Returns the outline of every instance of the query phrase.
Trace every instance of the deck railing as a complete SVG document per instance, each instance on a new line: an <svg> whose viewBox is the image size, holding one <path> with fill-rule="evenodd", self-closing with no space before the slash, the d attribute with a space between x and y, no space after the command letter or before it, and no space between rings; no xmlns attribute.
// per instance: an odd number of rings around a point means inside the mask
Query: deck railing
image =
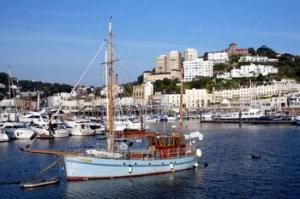
<svg viewBox="0 0 300 199"><path fill-rule="evenodd" d="M129 146L128 149L120 150L115 150L115 153L121 155L120 159L143 159L147 160L162 159L166 159L184 157L195 155L196 150L195 146L188 143L184 146L182 147L170 148L155 148L155 149L148 147L150 148L146 149L131 150ZM97 146L89 149L95 149L98 151L107 151L107 145L104 143L99 143L95 145ZM80 151L84 153L86 151ZM84 149L87 150L88 148ZM88 154L91 155L93 154Z"/></svg>

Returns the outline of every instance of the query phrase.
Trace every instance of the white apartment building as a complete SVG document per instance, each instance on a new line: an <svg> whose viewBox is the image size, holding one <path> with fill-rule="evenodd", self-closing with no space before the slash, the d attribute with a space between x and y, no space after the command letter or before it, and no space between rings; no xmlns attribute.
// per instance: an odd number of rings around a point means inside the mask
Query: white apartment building
<svg viewBox="0 0 300 199"><path fill-rule="evenodd" d="M184 61L192 61L198 58L198 51L196 49L192 48L187 48L184 52Z"/></svg>
<svg viewBox="0 0 300 199"><path fill-rule="evenodd" d="M252 62L254 63L257 62L255 63L260 62L278 62L278 59L272 59L267 57L261 56L241 56L239 60L239 62Z"/></svg>
<svg viewBox="0 0 300 199"><path fill-rule="evenodd" d="M267 85L263 85L246 87L235 89L217 91L213 92L213 102L220 103L223 99L234 100L250 100L258 98L269 98L273 96L281 96L281 95L290 93L297 92L299 88L298 85L295 80L284 79L280 81L273 81L272 84Z"/></svg>
<svg viewBox="0 0 300 199"><path fill-rule="evenodd" d="M198 76L211 77L213 76L213 67L214 63L211 61L207 61L202 59L204 58L197 58L197 59L190 61L185 61L183 62L184 72L184 81L187 82L194 80L192 79Z"/></svg>
<svg viewBox="0 0 300 199"><path fill-rule="evenodd" d="M274 74L278 73L278 68L276 68L270 65L259 65L252 64L248 65L242 65L240 68L240 69L235 68L231 70L231 77L235 78L248 77L256 77L261 74L261 75L265 76L270 74Z"/></svg>
<svg viewBox="0 0 300 199"><path fill-rule="evenodd" d="M229 54L224 51L218 51L216 52L208 52L207 57L208 55L208 60L213 61L215 63L225 63L229 61L228 55Z"/></svg>

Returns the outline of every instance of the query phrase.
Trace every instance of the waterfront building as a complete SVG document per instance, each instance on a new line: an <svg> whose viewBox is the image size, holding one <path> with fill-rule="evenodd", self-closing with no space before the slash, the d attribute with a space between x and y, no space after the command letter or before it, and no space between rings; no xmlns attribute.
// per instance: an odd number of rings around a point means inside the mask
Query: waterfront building
<svg viewBox="0 0 300 199"><path fill-rule="evenodd" d="M251 107L258 107L262 110L268 111L275 110L280 111L282 107L283 108L288 106L288 100L287 96L282 96L278 97L279 96L275 97L265 98L260 99L242 100L227 100L227 108L229 108L235 110L245 110Z"/></svg>
<svg viewBox="0 0 300 199"><path fill-rule="evenodd" d="M217 63L225 63L229 61L228 54L227 52L223 51L218 51L214 52L208 52L207 55L208 60L212 61L216 64Z"/></svg>
<svg viewBox="0 0 300 199"><path fill-rule="evenodd" d="M196 110L202 108L206 108L210 106L212 102L212 94L209 94L207 90L205 89L186 89L185 92L185 96L184 94L186 106L189 110Z"/></svg>
<svg viewBox="0 0 300 199"><path fill-rule="evenodd" d="M144 72L143 74L144 82L151 81L149 82L154 82L158 80L162 80L165 79L165 78L174 80L175 79L181 80L182 76L180 71L178 71L174 70L169 72L163 73L155 73L148 71Z"/></svg>
<svg viewBox="0 0 300 199"><path fill-rule="evenodd" d="M237 48L237 44L235 43L231 43L228 48L224 50L227 54L228 53L229 56L234 55L248 55L249 51L248 52L248 48Z"/></svg>
<svg viewBox="0 0 300 199"><path fill-rule="evenodd" d="M292 93L299 91L299 87L295 80L288 79L284 79L280 81L273 81L272 83L264 85L260 85L254 86L252 85L248 87L243 87L235 89L227 89L213 92L214 100L217 103L221 103L223 99L244 101L249 100L265 98L270 98L276 96L281 96L285 94Z"/></svg>
<svg viewBox="0 0 300 199"><path fill-rule="evenodd" d="M163 73L170 72L170 69L168 67L168 59L167 55L163 55L165 54L158 56L155 61L155 73Z"/></svg>
<svg viewBox="0 0 300 199"><path fill-rule="evenodd" d="M213 67L214 63L212 61L204 60L202 59L204 58L199 58L189 61L185 61L183 62L184 72L184 81L187 82L194 80L192 79L198 76L208 77L212 77L213 75Z"/></svg>
<svg viewBox="0 0 300 199"><path fill-rule="evenodd" d="M133 97L134 103L139 104L147 104L149 101L149 97L154 94L153 93L154 90L153 85L149 80L141 85L139 85L133 86Z"/></svg>
<svg viewBox="0 0 300 199"><path fill-rule="evenodd" d="M198 51L196 49L192 48L187 48L184 52L184 61L192 61L197 59L198 57Z"/></svg>
<svg viewBox="0 0 300 199"><path fill-rule="evenodd" d="M212 94L209 94L206 89L186 89L184 94L183 97L183 101L184 107L190 110L196 110L202 108L206 108L211 105L212 99ZM162 106L169 107L169 108L178 109L180 100L180 95L178 94L161 94L161 102Z"/></svg>
<svg viewBox="0 0 300 199"><path fill-rule="evenodd" d="M251 56L247 55L249 56L241 56L239 60L239 62L244 62L257 63L255 62L259 63L274 62L278 62L278 59L272 59L267 57L261 56Z"/></svg>

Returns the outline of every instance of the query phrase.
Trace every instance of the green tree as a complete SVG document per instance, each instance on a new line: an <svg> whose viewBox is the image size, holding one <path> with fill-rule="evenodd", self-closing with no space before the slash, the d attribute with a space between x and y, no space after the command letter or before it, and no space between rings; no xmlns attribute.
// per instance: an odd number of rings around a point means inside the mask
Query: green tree
<svg viewBox="0 0 300 199"><path fill-rule="evenodd" d="M259 48L258 48L256 52L257 52L257 55L261 56L265 56L271 58L276 58L277 54L274 50L264 45L262 46Z"/></svg>
<svg viewBox="0 0 300 199"><path fill-rule="evenodd" d="M142 84L144 80L143 74L142 73L139 77L138 75L137 82L140 84Z"/></svg>
<svg viewBox="0 0 300 199"><path fill-rule="evenodd" d="M254 48L252 47L248 48L248 50L249 54L253 56L256 55L256 52Z"/></svg>
<svg viewBox="0 0 300 199"><path fill-rule="evenodd" d="M232 55L230 56L229 57L229 61L231 64L238 63L240 56L241 55Z"/></svg>

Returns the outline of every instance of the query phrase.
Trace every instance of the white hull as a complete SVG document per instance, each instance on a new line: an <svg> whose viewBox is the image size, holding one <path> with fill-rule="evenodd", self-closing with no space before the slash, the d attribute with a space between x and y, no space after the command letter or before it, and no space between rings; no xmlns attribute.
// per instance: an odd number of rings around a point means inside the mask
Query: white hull
<svg viewBox="0 0 300 199"><path fill-rule="evenodd" d="M300 126L300 116L296 116L294 120L298 126L299 124Z"/></svg>
<svg viewBox="0 0 300 199"><path fill-rule="evenodd" d="M33 137L34 133L35 132L29 129L16 129L14 132L14 138L17 139L29 139Z"/></svg>
<svg viewBox="0 0 300 199"><path fill-rule="evenodd" d="M0 142L5 142L9 141L9 138L6 133L2 132L0 132Z"/></svg>
<svg viewBox="0 0 300 199"><path fill-rule="evenodd" d="M196 156L190 156L178 158L158 159L151 160L141 159L130 159L113 159L96 157L82 156L65 156L64 160L66 171L66 175L68 180L78 180L101 179L108 179L115 178L130 177L150 175L166 173L171 172L193 168L196 164L197 160Z"/></svg>
<svg viewBox="0 0 300 199"><path fill-rule="evenodd" d="M13 122L8 122L3 124L3 130L7 135L10 139L29 139L34 135L34 131L28 128L23 124L25 123Z"/></svg>
<svg viewBox="0 0 300 199"><path fill-rule="evenodd" d="M31 128L34 132L38 134L38 136L41 135L50 135L48 130L47 129L43 129L34 127L31 127Z"/></svg>
<svg viewBox="0 0 300 199"><path fill-rule="evenodd" d="M69 134L67 130L55 130L54 134L52 135L56 138L69 137Z"/></svg>
<svg viewBox="0 0 300 199"><path fill-rule="evenodd" d="M95 131L90 129L86 130L82 130L73 129L69 130L69 134L73 136L88 136L95 135Z"/></svg>

